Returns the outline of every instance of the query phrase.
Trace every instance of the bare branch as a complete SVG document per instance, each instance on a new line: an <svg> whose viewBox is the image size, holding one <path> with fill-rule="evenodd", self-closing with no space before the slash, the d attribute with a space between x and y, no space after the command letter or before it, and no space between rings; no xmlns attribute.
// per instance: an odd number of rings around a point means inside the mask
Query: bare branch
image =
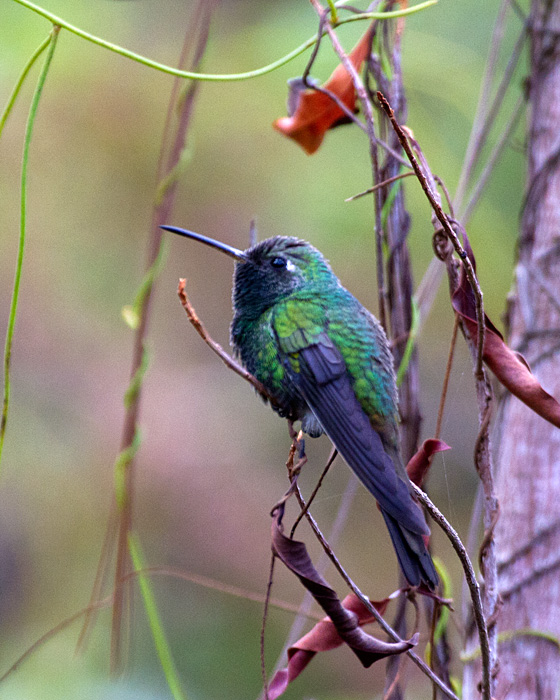
<svg viewBox="0 0 560 700"><path fill-rule="evenodd" d="M353 201L366 195L374 192L378 189L382 188L394 182L407 177L413 176L416 174L410 171L409 172L401 173L395 176L389 178L369 188L364 191L350 197L344 200L347 202Z"/></svg>
<svg viewBox="0 0 560 700"><path fill-rule="evenodd" d="M310 592L306 591L293 622L289 633L275 665L273 674L284 666L285 656L289 647L301 637L306 619L314 616L311 610L314 600ZM350 472L348 483L342 497L340 506L329 534L328 540L332 547L336 546L349 513L359 484L357 477ZM323 573L329 561L327 553L323 550L316 566L318 572ZM259 700L264 700L264 692L259 696Z"/></svg>
<svg viewBox="0 0 560 700"><path fill-rule="evenodd" d="M186 279L180 279L178 289L178 294L189 320L197 332L204 341L230 369L250 383L261 396L265 400L275 405L277 400L269 393L265 386L243 367L238 363L222 348L220 344L213 340L206 330L189 300L185 291Z"/></svg>
<svg viewBox="0 0 560 700"><path fill-rule="evenodd" d="M293 538L295 531L301 520L305 515L307 511L310 507L318 492L326 476L338 453L338 452L333 445L330 455L318 481L307 502L305 510L301 510L292 527L290 534L290 538Z"/></svg>
<svg viewBox="0 0 560 700"><path fill-rule="evenodd" d="M447 536L461 561L471 596L475 620L479 636L483 670L482 693L483 700L492 700L491 687L491 664L489 638L482 603L480 589L475 572L466 550L457 533L445 517L422 490L413 483L413 487L418 498L427 509L432 517L438 524Z"/></svg>
<svg viewBox="0 0 560 700"><path fill-rule="evenodd" d="M378 91L377 96L399 138L400 142L408 157L437 218L456 252L461 260L476 300L476 315L478 334L476 367L475 371L477 378L481 378L483 371L483 355L485 330L483 300L482 293L472 264L467 254L459 240L431 187L413 152L403 128L398 123L391 107L383 94Z"/></svg>
<svg viewBox="0 0 560 700"><path fill-rule="evenodd" d="M441 207L439 200L429 183L428 176L433 179L417 143L414 147L422 160L423 170L413 152L407 136L396 120L393 111L384 96L378 92L378 97L394 128L405 151L409 157L423 189L446 236L459 256L475 297L477 329L477 337L476 342L465 333L474 361L480 428L475 454L475 464L481 481L484 494L484 522L486 530L481 551L482 569L486 584L485 593L485 611L489 621L486 633L490 640L488 649L489 655L487 665L483 664L483 692L485 697L491 698L495 675L497 671L497 638L496 619L498 608L497 575L497 566L493 533L498 511L498 505L494 490L489 434L488 430L492 397L490 384L482 363L485 337L485 320L481 289L476 278L473 265ZM445 257L453 290L456 272L447 253Z"/></svg>

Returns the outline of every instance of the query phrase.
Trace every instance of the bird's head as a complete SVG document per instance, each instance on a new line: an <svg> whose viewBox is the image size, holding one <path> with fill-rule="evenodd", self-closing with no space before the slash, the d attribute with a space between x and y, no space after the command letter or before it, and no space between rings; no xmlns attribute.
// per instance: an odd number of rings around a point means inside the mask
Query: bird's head
<svg viewBox="0 0 560 700"><path fill-rule="evenodd" d="M197 240L221 251L234 258L236 262L234 276L233 302L236 311L251 316L257 317L276 303L286 298L295 292L304 289L313 294L326 290L332 284L339 284L324 256L312 245L300 239L292 237L278 236L264 240L244 251L238 250L220 242L185 230L167 226L161 226L166 230Z"/></svg>

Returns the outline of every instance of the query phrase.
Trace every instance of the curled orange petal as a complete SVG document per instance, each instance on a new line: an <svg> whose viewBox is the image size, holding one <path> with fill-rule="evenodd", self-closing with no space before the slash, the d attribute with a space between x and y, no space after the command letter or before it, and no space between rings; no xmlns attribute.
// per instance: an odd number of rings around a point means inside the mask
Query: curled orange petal
<svg viewBox="0 0 560 700"><path fill-rule="evenodd" d="M343 111L328 95L312 89L298 90L295 109L291 115L277 119L273 124L274 129L294 140L310 155L318 149L324 138L326 131L341 123L347 116ZM327 82L322 86L328 91L336 95L345 106L352 112L356 111L356 95L354 86L351 76L343 65L338 65ZM348 57L354 67L359 70L368 54L375 21L368 29L354 48Z"/></svg>

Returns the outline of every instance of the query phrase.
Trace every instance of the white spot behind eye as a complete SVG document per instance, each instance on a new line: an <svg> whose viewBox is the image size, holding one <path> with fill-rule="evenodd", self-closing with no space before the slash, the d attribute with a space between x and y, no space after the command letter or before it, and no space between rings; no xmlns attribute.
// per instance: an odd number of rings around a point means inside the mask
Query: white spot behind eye
<svg viewBox="0 0 560 700"><path fill-rule="evenodd" d="M287 260L286 267L287 270L291 272L294 272L296 268L295 264L290 260Z"/></svg>

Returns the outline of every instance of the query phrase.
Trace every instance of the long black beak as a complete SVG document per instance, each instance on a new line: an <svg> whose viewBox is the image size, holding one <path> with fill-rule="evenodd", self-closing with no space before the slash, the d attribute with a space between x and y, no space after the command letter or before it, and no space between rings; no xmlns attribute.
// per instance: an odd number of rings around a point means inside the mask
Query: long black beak
<svg viewBox="0 0 560 700"><path fill-rule="evenodd" d="M162 225L160 228L195 240L217 249L237 260L243 262L247 262L247 257L244 252L219 241L210 238L194 232L176 227L166 225Z"/></svg>

